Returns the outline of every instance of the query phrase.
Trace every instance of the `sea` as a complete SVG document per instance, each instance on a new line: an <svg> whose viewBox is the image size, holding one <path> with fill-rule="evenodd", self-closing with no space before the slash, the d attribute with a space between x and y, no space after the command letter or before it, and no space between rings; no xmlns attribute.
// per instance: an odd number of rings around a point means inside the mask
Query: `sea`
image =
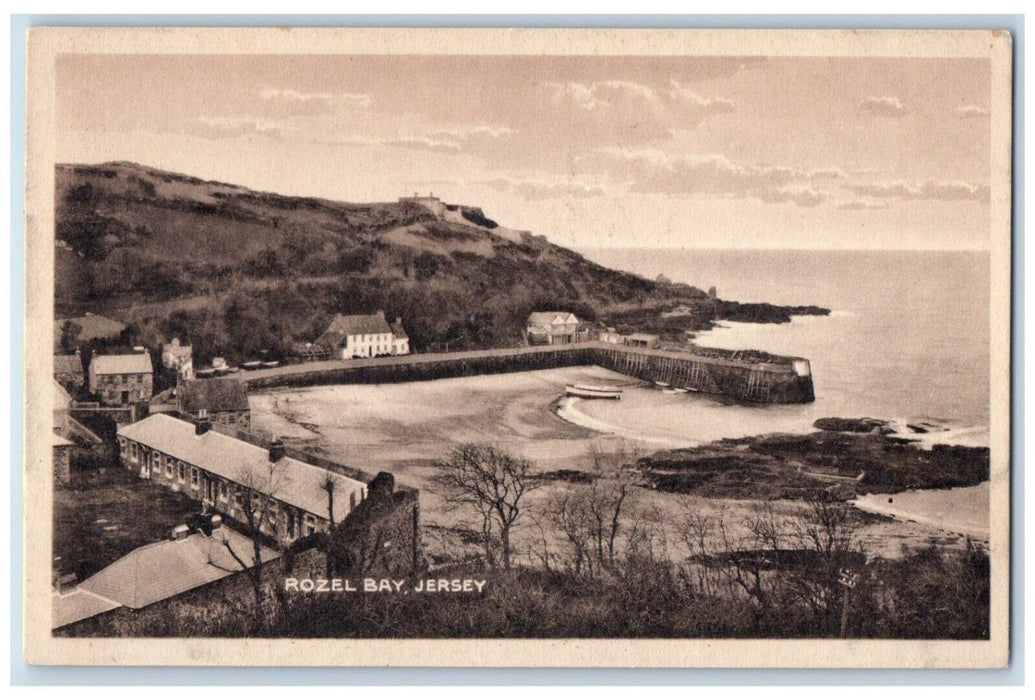
<svg viewBox="0 0 1035 700"><path fill-rule="evenodd" d="M595 249L582 251L589 260L656 279L659 275L704 289L715 286L720 299L788 305L815 305L831 309L830 316L797 316L786 324L758 324L721 321L719 327L698 334L697 344L732 349L753 349L809 358L814 378L815 403L794 406L744 406L701 395L666 395L652 389L627 389L622 402L580 402L568 411L589 426L673 446L774 432L808 432L817 417L871 417L889 420L900 434L917 439L921 448L940 443L988 446L989 438L990 261L987 252L640 249ZM899 499L898 516L938 521L956 505L967 511L968 522L985 523L983 533L967 527L968 534L987 534L988 500L969 492L964 504L958 492Z"/></svg>

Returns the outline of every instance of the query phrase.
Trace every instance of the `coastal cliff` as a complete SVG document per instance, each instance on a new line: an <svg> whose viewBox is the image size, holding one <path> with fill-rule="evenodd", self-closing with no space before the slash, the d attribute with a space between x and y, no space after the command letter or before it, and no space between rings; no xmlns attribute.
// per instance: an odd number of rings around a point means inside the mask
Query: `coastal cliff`
<svg viewBox="0 0 1035 700"><path fill-rule="evenodd" d="M202 363L217 354L235 360L264 351L271 357L282 356L294 341L316 338L335 313L359 313L383 309L389 317L402 316L416 351L518 346L527 313L547 308L566 308L589 323L635 327L680 338L685 331L705 330L721 319L781 322L798 313L826 313L825 309L738 303L714 298L695 286L653 280L601 266L542 237L500 226L476 206L444 204L432 209L417 201L359 204L266 193L123 162L56 166L56 309L60 317L101 312L131 324L129 342L149 345L164 337L188 338Z"/></svg>

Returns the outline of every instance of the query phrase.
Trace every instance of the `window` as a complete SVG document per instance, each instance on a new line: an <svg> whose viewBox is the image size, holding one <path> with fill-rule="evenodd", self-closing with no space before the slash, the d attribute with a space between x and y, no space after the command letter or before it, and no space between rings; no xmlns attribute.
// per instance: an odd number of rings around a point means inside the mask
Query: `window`
<svg viewBox="0 0 1035 700"><path fill-rule="evenodd" d="M174 461L172 457L167 456L165 464L165 473L167 478L172 479L174 474Z"/></svg>
<svg viewBox="0 0 1035 700"><path fill-rule="evenodd" d="M124 458L127 456L127 440L123 437L119 437L118 441L119 445L120 456Z"/></svg>
<svg viewBox="0 0 1035 700"><path fill-rule="evenodd" d="M181 460L178 464L178 480L181 484L185 482L185 477L186 469L184 464Z"/></svg>
<svg viewBox="0 0 1035 700"><path fill-rule="evenodd" d="M310 514L305 514L304 519L304 532L305 536L308 536L314 534L316 530L316 517Z"/></svg>
<svg viewBox="0 0 1035 700"><path fill-rule="evenodd" d="M219 488L219 498L221 502L227 503L229 496L229 488L227 482L221 480Z"/></svg>
<svg viewBox="0 0 1035 700"><path fill-rule="evenodd" d="M191 484L192 488L197 489L199 488L199 480L200 474L198 468L191 467Z"/></svg>
<svg viewBox="0 0 1035 700"><path fill-rule="evenodd" d="M130 443L130 452L132 462L137 462L139 460L138 445L135 443Z"/></svg>

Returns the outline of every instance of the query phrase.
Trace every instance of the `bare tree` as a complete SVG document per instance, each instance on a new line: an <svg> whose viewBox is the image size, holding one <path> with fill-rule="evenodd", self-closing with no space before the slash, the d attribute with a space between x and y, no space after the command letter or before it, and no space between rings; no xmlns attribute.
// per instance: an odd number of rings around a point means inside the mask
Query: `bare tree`
<svg viewBox="0 0 1035 700"><path fill-rule="evenodd" d="M339 489L340 481L336 475L331 471L327 470L321 486L327 494L328 502L328 513L329 521L327 537L326 558L326 577L329 579L333 578L333 563L332 548L331 544L334 540L336 530L335 507L335 494Z"/></svg>
<svg viewBox="0 0 1035 700"><path fill-rule="evenodd" d="M251 564L245 560L242 553L235 551L225 532L222 540L225 547L247 576L253 587L256 625L261 626L263 622L263 610L264 595L263 590L262 533L263 523L267 522L272 526L273 538L279 543L277 519L277 494L281 492L282 476L276 462L268 462L262 467L242 470L232 494L238 512L242 514L246 532L252 543Z"/></svg>
<svg viewBox="0 0 1035 700"><path fill-rule="evenodd" d="M499 543L499 558L504 568L511 568L511 535L513 527L524 511L523 497L540 485L533 476L533 464L527 460L515 457L495 446L472 444L464 444L454 449L448 458L440 464L433 481L445 499L447 508L466 508L475 512L480 519L486 557L490 565L494 565L493 550L497 539Z"/></svg>

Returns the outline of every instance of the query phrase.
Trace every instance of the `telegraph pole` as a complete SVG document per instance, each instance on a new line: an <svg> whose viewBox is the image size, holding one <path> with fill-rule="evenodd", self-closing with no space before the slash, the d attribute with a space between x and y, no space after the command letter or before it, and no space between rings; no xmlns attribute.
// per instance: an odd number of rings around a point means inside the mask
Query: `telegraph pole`
<svg viewBox="0 0 1035 700"><path fill-rule="evenodd" d="M841 568L838 582L844 587L843 600L843 604L840 625L840 638L846 638L847 634L849 615L850 597L851 591L856 585L860 576L851 569Z"/></svg>

